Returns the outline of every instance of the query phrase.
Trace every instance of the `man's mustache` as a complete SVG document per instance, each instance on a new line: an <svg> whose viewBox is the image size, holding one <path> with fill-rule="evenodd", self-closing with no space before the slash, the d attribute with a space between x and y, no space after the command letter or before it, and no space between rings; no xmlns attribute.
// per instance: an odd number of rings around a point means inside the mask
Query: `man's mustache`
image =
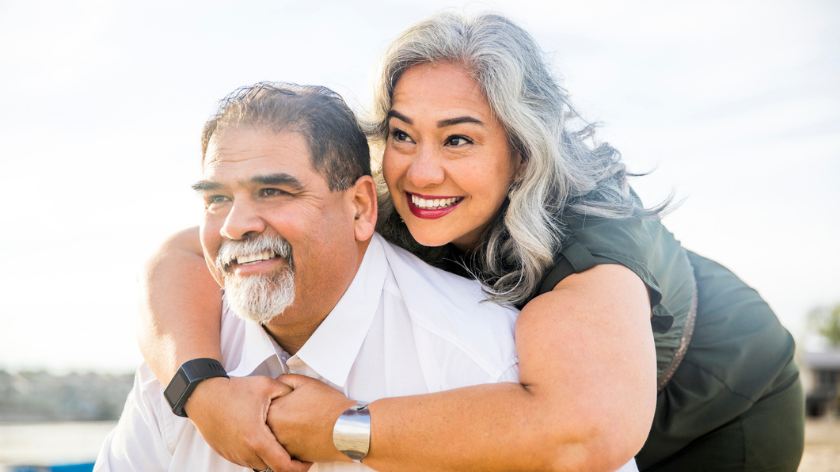
<svg viewBox="0 0 840 472"><path fill-rule="evenodd" d="M222 242L215 263L216 267L226 274L230 269L233 262L240 257L255 255L268 251L273 253L272 257L279 257L285 259L293 270L292 255L292 249L287 240L276 234L263 234L255 237L239 240L226 240Z"/></svg>

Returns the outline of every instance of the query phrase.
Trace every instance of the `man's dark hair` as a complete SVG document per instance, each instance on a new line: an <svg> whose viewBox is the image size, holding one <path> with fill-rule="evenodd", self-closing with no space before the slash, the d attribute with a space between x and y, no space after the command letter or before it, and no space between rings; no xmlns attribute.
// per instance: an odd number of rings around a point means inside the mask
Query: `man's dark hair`
<svg viewBox="0 0 840 472"><path fill-rule="evenodd" d="M300 133L305 139L312 157L312 167L325 178L331 191L346 190L363 175L371 175L369 146L365 136L352 111L338 94L326 87L300 85L285 83L263 82L251 86L241 87L220 101L217 111L204 127L202 135L202 164L205 158L208 146L212 137L230 127L243 125L276 133L287 131Z"/></svg>

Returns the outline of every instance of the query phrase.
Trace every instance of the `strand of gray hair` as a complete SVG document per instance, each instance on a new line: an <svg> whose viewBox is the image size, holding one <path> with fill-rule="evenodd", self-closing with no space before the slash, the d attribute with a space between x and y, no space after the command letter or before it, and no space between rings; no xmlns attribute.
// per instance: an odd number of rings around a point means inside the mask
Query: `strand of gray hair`
<svg viewBox="0 0 840 472"><path fill-rule="evenodd" d="M567 213L606 218L659 218L669 205L672 198L653 208L644 209L631 194L626 169L619 152L606 143L597 143L594 134L596 126L581 119L570 103L567 92L552 75L542 52L527 32L503 16L485 13L475 16L445 11L417 24L393 42L382 57L374 99L375 103L366 121L366 130L375 150L374 174L380 187L380 222L377 229L389 240L413 252L428 262L435 263L447 254L443 248L426 248L416 243L395 212L381 180L381 152L388 135L387 115L395 85L405 70L419 64L454 64L465 68L481 87L493 111L507 129L512 149L518 151L527 164L519 182L511 189L508 204L487 229L482 244L472 255L471 269L493 301L504 304L524 302L533 292L561 247L564 231L560 215Z"/></svg>

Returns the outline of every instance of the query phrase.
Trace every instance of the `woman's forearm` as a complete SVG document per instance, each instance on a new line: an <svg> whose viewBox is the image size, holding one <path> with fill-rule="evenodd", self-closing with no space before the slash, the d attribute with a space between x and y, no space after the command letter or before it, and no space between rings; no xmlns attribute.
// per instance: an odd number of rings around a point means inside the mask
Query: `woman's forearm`
<svg viewBox="0 0 840 472"><path fill-rule="evenodd" d="M415 471L433 470L462 471L526 471L549 470L590 471L615 471L638 451L642 443L637 438L646 436L649 425L635 427L636 431L621 429L617 424L627 424L620 418L613 427L603 421L610 419L609 412L594 404L580 405L583 411L573 411L574 404L548 412L540 396L519 384L501 383L484 385L428 395L388 398L373 402L370 406L373 427L370 452L364 463L376 470Z"/></svg>
<svg viewBox="0 0 840 472"><path fill-rule="evenodd" d="M221 359L220 338L221 290L207 268L200 244L198 227L179 232L168 239L147 261L139 277L140 297L139 316L137 330L140 349L149 367L162 384L167 385L181 364L191 359L203 357Z"/></svg>
<svg viewBox="0 0 840 472"><path fill-rule="evenodd" d="M370 404L372 430L370 453L362 462L377 470L479 470L486 471L543 470L614 471L632 458L643 445L649 430L655 405L655 354L649 322L649 304L646 291L640 280L625 268L600 266L563 284L560 289L532 300L523 310L517 324L517 348L520 361L520 383L490 384L424 395L380 399ZM604 282L612 289L608 293L602 290Z"/></svg>
<svg viewBox="0 0 840 472"><path fill-rule="evenodd" d="M556 470L613 472L625 464L639 451L647 438L656 405L656 357L649 319L650 307L646 288L637 276L624 267L603 265L564 280L552 292L535 298L524 307L516 323L516 343L519 362L519 382L481 385L428 394L378 399L369 404L371 425L370 450L362 462L378 471L517 471ZM294 391L273 401L268 413L268 426L288 452L304 461L323 462L350 460L335 448L332 438L337 417L355 402L322 382L298 375L280 376Z"/></svg>
<svg viewBox="0 0 840 472"><path fill-rule="evenodd" d="M540 410L539 400L520 384L503 383L484 385L423 396L415 396L384 399L369 405L375 429L371 438L371 453L363 462L376 470L427 471L432 463L435 470L479 470L483 471L552 470L553 457L566 457L571 471L577 462L571 459L576 455L581 455L587 435L586 431L578 430L575 437L571 436L556 440L555 435L561 429L547 416L532 414ZM388 418L399 418L399 423L389 422Z"/></svg>

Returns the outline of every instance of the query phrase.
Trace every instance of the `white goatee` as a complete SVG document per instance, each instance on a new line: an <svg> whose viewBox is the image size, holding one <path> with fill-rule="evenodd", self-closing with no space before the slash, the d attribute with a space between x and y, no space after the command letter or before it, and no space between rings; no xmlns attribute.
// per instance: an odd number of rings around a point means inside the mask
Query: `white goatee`
<svg viewBox="0 0 840 472"><path fill-rule="evenodd" d="M242 240L227 240L222 243L216 261L216 266L223 275L227 302L239 318L264 324L283 312L294 300L295 291L294 284L294 273L291 248L288 242L278 235L264 234L259 236ZM239 258L245 258L266 252L285 260L286 264L279 264L272 272L243 276L237 276L232 269L232 263Z"/></svg>

